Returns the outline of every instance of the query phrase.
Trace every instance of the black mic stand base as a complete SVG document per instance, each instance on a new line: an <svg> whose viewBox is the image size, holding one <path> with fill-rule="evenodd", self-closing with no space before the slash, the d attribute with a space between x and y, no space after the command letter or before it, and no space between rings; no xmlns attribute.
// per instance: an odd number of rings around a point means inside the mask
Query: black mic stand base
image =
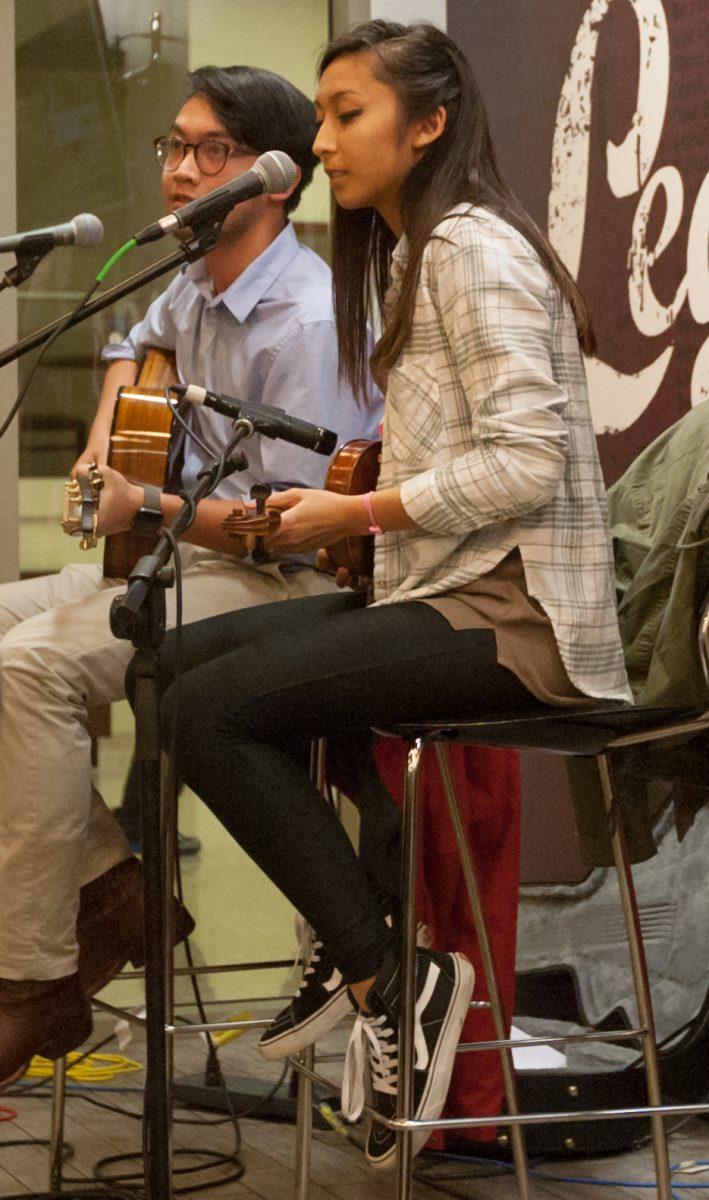
<svg viewBox="0 0 709 1200"><path fill-rule="evenodd" d="M134 614L134 626L130 636L136 646L135 673L136 760L139 774L143 860L146 867L143 873L144 899L145 991L146 1013L145 1025L147 1058L143 1134L145 1194L151 1200L169 1200L171 1193L171 1154L172 1107L170 1083L172 1047L166 1032L171 1012L170 979L166 957L166 859L162 837L166 822L161 784L161 752L157 679L157 658L165 627L165 588L171 584L171 576L163 568L157 572L148 588L143 606ZM127 636L128 624L126 611L117 606L112 615L112 626L117 636ZM145 576L150 555L137 566Z"/></svg>
<svg viewBox="0 0 709 1200"><path fill-rule="evenodd" d="M238 1119L242 1118L295 1124L297 1119L297 1106L296 1077L291 1071L274 1092L273 1082L249 1077L223 1075L223 1082L209 1083L203 1075L184 1076L174 1083L172 1091L174 1103L192 1110L200 1110L232 1114ZM326 1103L336 1112L340 1106L340 1097L314 1086L313 1127L320 1130L330 1131L331 1127L318 1110L319 1104Z"/></svg>

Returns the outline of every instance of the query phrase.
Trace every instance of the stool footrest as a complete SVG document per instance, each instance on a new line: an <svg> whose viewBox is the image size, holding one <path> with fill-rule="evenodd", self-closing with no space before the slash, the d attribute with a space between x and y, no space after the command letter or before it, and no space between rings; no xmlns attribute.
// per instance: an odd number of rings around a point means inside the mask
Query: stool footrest
<svg viewBox="0 0 709 1200"><path fill-rule="evenodd" d="M561 1112L489 1115L480 1117L442 1118L434 1120L422 1120L399 1118L387 1119L365 1104L364 1112L380 1124L397 1131L410 1130L460 1129L494 1125L505 1126L574 1122L598 1120L635 1119L642 1117L689 1115L703 1115L709 1113L709 1102L695 1104L674 1104L613 1109L590 1109Z"/></svg>
<svg viewBox="0 0 709 1200"><path fill-rule="evenodd" d="M481 1041L460 1043L457 1048L457 1052L481 1050L497 1050L505 1048L525 1048L544 1045L559 1045L589 1041L617 1041L650 1036L647 1028L639 1027L634 1029L628 1029L553 1036Z"/></svg>

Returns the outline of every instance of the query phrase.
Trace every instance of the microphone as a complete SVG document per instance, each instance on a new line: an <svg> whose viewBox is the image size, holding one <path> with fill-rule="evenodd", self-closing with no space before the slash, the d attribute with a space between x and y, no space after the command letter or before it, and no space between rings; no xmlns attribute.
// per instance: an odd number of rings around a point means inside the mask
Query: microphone
<svg viewBox="0 0 709 1200"><path fill-rule="evenodd" d="M250 421L255 430L272 439L280 439L327 456L332 455L337 443L337 433L296 418L279 408L254 402L245 402L220 394L216 394L194 384L186 385L172 385L170 390L194 404L207 407L234 420L244 418Z"/></svg>
<svg viewBox="0 0 709 1200"><path fill-rule="evenodd" d="M104 228L100 219L92 213L83 213L76 216L69 222L0 238L0 253L12 251L50 249L55 246L73 244L86 247L96 246L103 240Z"/></svg>
<svg viewBox="0 0 709 1200"><path fill-rule="evenodd" d="M260 156L248 171L225 184L177 209L172 213L149 225L135 235L135 241L139 245L157 240L169 233L174 233L180 228L191 227L195 219L223 219L236 204L264 193L272 194L287 191L297 180L297 168L290 156L282 151L268 151Z"/></svg>

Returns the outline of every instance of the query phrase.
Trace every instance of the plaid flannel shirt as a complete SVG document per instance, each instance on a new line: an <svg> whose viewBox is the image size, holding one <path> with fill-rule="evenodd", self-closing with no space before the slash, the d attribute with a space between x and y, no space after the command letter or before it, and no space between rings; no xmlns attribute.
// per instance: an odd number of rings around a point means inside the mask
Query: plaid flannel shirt
<svg viewBox="0 0 709 1200"><path fill-rule="evenodd" d="M592 697L631 701L618 629L606 500L588 402L584 368L573 316L530 244L505 221L484 208L459 205L439 223L424 252L410 337L388 380L379 489L400 485L403 506L420 528L381 535L376 540L373 601L380 604L419 599L456 590L494 568L514 548L519 546L529 592L548 613L568 675L579 690ZM406 241L403 237L394 253L389 305L405 265Z"/></svg>

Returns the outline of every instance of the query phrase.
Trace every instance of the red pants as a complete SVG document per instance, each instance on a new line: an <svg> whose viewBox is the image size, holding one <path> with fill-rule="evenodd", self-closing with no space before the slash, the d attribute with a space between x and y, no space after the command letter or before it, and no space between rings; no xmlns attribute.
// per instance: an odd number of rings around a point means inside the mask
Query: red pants
<svg viewBox="0 0 709 1200"><path fill-rule="evenodd" d="M463 822L478 875L484 911L508 1024L513 1013L515 986L515 955L519 876L520 811L520 779L517 752L478 746L450 746L448 751L452 777ZM489 997L435 752L427 746L420 768L421 822L419 848L417 917L430 926L435 949L463 951L476 968L475 1000ZM484 1115L500 1113L503 1103L503 1087L499 1053L492 1051L462 1053L456 1060L444 1116ZM376 759L381 778L394 797L401 803L406 744L385 738L376 746ZM487 1040L495 1037L491 1013L487 1010L471 1010L462 1031L464 1041ZM490 1140L495 1134L494 1125L455 1132L471 1141ZM436 1131L428 1142L430 1148L443 1148L443 1131Z"/></svg>

